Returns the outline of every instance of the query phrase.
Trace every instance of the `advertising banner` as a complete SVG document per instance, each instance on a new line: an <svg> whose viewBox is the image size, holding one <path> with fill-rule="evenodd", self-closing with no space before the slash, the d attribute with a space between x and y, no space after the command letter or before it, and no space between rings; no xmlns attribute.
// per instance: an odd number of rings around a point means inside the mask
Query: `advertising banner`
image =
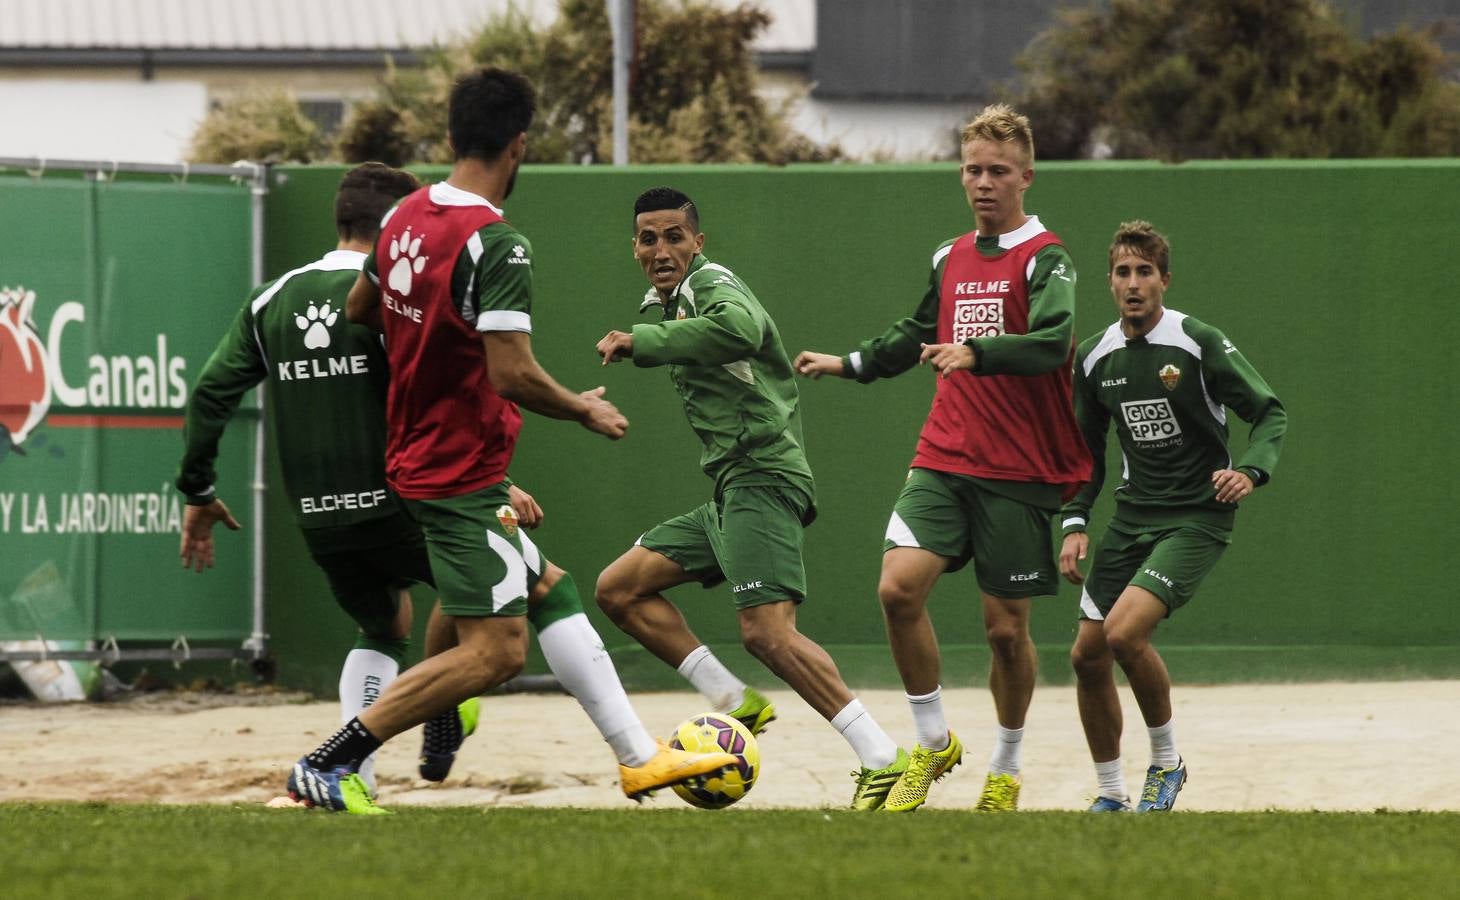
<svg viewBox="0 0 1460 900"><path fill-rule="evenodd" d="M0 177L0 640L99 641L237 641L251 635L251 539L247 527L213 569L201 575L181 569L178 552L182 499L173 486L189 387L250 288L250 202L248 186L221 179L94 177L62 172L41 177ZM251 394L220 448L220 482L236 488L230 505L242 520L250 511L244 489L251 481L257 411Z"/></svg>

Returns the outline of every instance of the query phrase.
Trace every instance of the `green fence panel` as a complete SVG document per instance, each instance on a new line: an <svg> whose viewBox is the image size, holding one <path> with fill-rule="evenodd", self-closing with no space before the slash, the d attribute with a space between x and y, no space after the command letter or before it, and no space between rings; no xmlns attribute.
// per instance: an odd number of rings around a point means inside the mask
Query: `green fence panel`
<svg viewBox="0 0 1460 900"><path fill-rule="evenodd" d="M1069 163L1040 165L1025 206L1065 239L1080 275L1077 334L1082 338L1108 326L1116 314L1104 277L1109 238L1123 219L1148 218L1174 242L1169 305L1221 327L1269 380L1290 410L1290 432L1278 474L1241 511L1232 548L1192 604L1162 626L1158 641L1195 679L1224 680L1460 673L1460 593L1443 565L1460 521L1451 471L1457 402L1452 353L1460 328L1448 305L1460 280L1460 259L1451 246L1460 228L1460 160L1314 163ZM534 350L547 369L575 389L602 385L632 422L628 438L613 445L570 424L528 416L512 473L546 508L547 522L534 539L585 587L648 526L706 500L710 486L697 467L698 447L663 371L600 366L592 346L606 331L632 325L646 284L631 256L631 204L640 189L668 183L686 190L700 205L707 255L745 277L777 322L788 350L844 352L915 308L937 244L973 226L955 166L527 168L505 212L533 241L536 285ZM822 515L806 536L810 597L799 613L801 628L830 647L855 684L894 684L876 593L883 530L932 398L932 378L917 370L870 386L832 380L802 383L802 409ZM282 667L312 685L329 685L351 636L341 614L338 639L306 634L303 621L331 603L281 514L269 536L271 628ZM293 167L279 171L269 199L268 243L271 274L316 257L331 245L330 201L341 169ZM957 682L980 678L986 664L976 585L968 571L941 580L930 607ZM1033 627L1046 679L1065 678L1079 595L1067 586L1058 597L1035 601ZM737 643L729 591L688 586L672 592L699 636L720 650ZM676 684L676 676L594 612L596 622L632 684ZM1233 418L1234 449L1245 441L1245 425ZM1096 509L1096 532L1109 512L1108 501Z"/></svg>
<svg viewBox="0 0 1460 900"><path fill-rule="evenodd" d="M40 178L0 177L0 456L0 639L171 641L239 640L251 634L250 545L246 532L206 575L183 572L177 556L181 498L172 485L181 448L182 413L191 384L249 288L250 214L248 189L222 180L94 179L63 173ZM251 470L254 414L248 411L222 448L221 476L242 486Z"/></svg>

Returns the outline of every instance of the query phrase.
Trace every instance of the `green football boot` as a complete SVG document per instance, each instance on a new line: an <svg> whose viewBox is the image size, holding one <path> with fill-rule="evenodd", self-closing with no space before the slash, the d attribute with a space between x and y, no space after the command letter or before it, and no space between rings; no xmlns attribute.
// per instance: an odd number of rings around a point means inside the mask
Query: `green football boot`
<svg viewBox="0 0 1460 900"><path fill-rule="evenodd" d="M882 808L893 786L909 766L909 756L905 750L898 748L895 761L885 768L875 769L862 768L851 773L856 782L851 805L853 810L870 811Z"/></svg>
<svg viewBox="0 0 1460 900"><path fill-rule="evenodd" d="M777 716L774 705L768 699L753 688L746 686L742 703L727 714L743 723L755 736L759 736Z"/></svg>
<svg viewBox="0 0 1460 900"><path fill-rule="evenodd" d="M1019 776L989 772L987 776L982 792L973 810L983 812L999 812L1016 811L1018 807L1018 800L1022 782Z"/></svg>
<svg viewBox="0 0 1460 900"><path fill-rule="evenodd" d="M909 764L892 788L882 808L890 812L903 812L915 810L925 802L932 783L943 778L955 767L961 763L964 748L956 735L950 729L948 746L944 750L934 751L917 745L910 757Z"/></svg>

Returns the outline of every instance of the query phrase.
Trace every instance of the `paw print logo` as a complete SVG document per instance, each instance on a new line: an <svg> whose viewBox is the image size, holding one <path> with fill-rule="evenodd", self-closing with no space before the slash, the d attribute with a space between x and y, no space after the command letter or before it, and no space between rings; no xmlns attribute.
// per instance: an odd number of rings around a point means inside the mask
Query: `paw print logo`
<svg viewBox="0 0 1460 900"><path fill-rule="evenodd" d="M320 307L311 302L304 315L296 314L296 326L305 333L303 342L306 348L314 350L328 347L331 342L331 337L328 329L334 325L338 318L338 311L332 309L328 300Z"/></svg>
<svg viewBox="0 0 1460 900"><path fill-rule="evenodd" d="M389 257L395 261L388 275L388 285L391 290L403 297L410 295L414 275L421 273L429 257L419 255L422 237L413 238L408 227L389 243Z"/></svg>

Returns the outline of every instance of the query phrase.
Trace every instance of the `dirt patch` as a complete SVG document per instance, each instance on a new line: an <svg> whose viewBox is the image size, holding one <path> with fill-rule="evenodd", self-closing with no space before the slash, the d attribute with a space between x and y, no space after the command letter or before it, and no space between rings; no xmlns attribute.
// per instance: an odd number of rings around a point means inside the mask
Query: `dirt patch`
<svg viewBox="0 0 1460 900"><path fill-rule="evenodd" d="M1191 810L1320 809L1460 810L1460 681L1339 684L1179 687L1175 693L1177 739L1191 771L1179 808ZM289 766L338 725L338 708L293 693L147 695L122 702L57 706L9 703L0 708L0 801L92 800L157 803L263 803L282 792ZM382 805L502 805L620 807L631 805L618 790L615 759L574 702L565 696L513 695L485 699L481 729L463 748L451 778L439 786L414 778L420 734L411 731L382 748L377 762ZM793 693L769 692L782 714L761 739L763 774L744 807L840 807L849 801L855 758L840 738ZM1094 790L1094 777L1078 722L1072 688L1039 689L1026 726L1023 809L1079 809ZM966 808L975 803L992 740L992 705L986 691L946 690L944 707L968 749L964 765L933 790L929 807ZM651 732L663 734L704 705L694 693L635 694L634 703ZM900 692L872 691L861 696L880 722L900 741L911 742L911 720ZM1147 760L1146 739L1134 701L1124 689L1126 778L1137 789ZM666 791L645 806L680 809L682 803ZM1397 778L1394 773L1410 765L1422 767L1425 778Z"/></svg>

